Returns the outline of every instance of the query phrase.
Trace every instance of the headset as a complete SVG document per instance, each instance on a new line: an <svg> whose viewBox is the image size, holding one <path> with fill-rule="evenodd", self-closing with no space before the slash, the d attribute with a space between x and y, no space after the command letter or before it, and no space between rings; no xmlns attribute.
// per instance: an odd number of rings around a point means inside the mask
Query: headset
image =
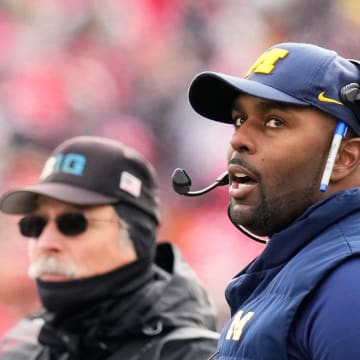
<svg viewBox="0 0 360 360"><path fill-rule="evenodd" d="M190 177L186 172L186 171L180 168L174 170L172 177L172 181L173 189L179 194L189 196L197 196L205 194L209 192L215 188L219 186L228 185L229 181L228 172L226 171L217 178L214 183L200 190L196 191L189 191L192 184L192 181Z"/></svg>
<svg viewBox="0 0 360 360"><path fill-rule="evenodd" d="M320 192L326 192L327 190L331 174L332 173L336 158L342 140L345 136L348 129L348 125L342 120L340 118L337 122L335 130L329 152L325 168L322 177L320 184ZM340 93L340 98L343 104L349 108L353 113L360 123L360 91L358 83L350 83L341 88ZM360 64L358 62L352 61L355 65L359 66Z"/></svg>
<svg viewBox="0 0 360 360"><path fill-rule="evenodd" d="M176 168L173 172L172 177L172 184L173 188L178 194L188 196L199 196L207 193L211 191L217 187L227 185L230 183L229 176L227 171L220 175L215 181L215 182L204 188L196 191L192 191L190 190L192 183L190 176L186 172L186 171L180 168ZM242 226L234 222L232 218L230 213L231 207L229 202L227 210L228 216L233 225L237 228L243 233L250 238L258 242L266 244L268 241L252 233L248 230Z"/></svg>
<svg viewBox="0 0 360 360"><path fill-rule="evenodd" d="M227 171L220 175L215 181L215 182L204 188L196 191L190 191L192 183L190 176L182 168L178 168L173 171L172 178L172 185L174 190L179 194L187 196L199 196L207 193L220 186L228 185L230 183L229 176ZM347 126L343 121L339 120L336 127L332 143L323 175L320 187L320 191L324 192L327 190L327 186L332 170L341 140L345 135L347 130ZM341 88L340 93L340 100L352 111L360 124L360 83L349 83ZM227 213L230 220L234 226L251 239L261 243L266 244L267 240L252 233L244 227L238 224L232 219L230 211L231 209L231 205L229 202ZM355 60L349 60L352 62L360 68L360 62Z"/></svg>
<svg viewBox="0 0 360 360"><path fill-rule="evenodd" d="M349 108L350 108L359 122L360 122L360 84L358 83L352 83L345 85L340 91L340 97L343 103ZM357 62L359 69L360 71L360 62Z"/></svg>

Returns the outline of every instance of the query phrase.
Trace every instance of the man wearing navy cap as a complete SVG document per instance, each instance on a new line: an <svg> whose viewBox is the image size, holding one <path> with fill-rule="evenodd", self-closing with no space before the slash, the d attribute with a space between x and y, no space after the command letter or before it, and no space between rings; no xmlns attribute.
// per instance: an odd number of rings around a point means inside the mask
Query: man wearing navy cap
<svg viewBox="0 0 360 360"><path fill-rule="evenodd" d="M189 100L195 111L208 119L231 124L234 129L228 153L229 196L229 217L239 228L259 240L264 237L268 238L267 246L257 258L231 280L226 290L226 297L231 309L231 318L222 331L218 347L218 359L276 360L299 359L355 360L360 358L359 340L360 332L360 168L360 67L358 62L341 57L336 52L310 44L294 43L281 43L270 48L260 56L243 78L215 72L203 72L194 77L189 90Z"/></svg>
<svg viewBox="0 0 360 360"><path fill-rule="evenodd" d="M0 359L5 360L86 360L133 360L148 359L181 360L206 359L215 351L218 337L215 331L215 313L206 293L194 273L184 261L174 246L166 242L156 243L156 233L160 220L157 181L154 169L142 156L120 142L93 136L82 136L69 139L58 146L46 162L38 184L7 192L0 198L0 209L5 213L21 216L19 227L21 235L27 238L30 263L29 275L35 279L43 309L38 315L24 319L10 331L0 344Z"/></svg>

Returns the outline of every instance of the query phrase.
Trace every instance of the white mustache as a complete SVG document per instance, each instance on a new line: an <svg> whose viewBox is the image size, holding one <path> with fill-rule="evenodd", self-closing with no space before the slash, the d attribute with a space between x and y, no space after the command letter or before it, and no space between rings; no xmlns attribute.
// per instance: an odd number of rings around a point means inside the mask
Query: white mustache
<svg viewBox="0 0 360 360"><path fill-rule="evenodd" d="M76 278L78 274L78 269L74 264L68 263L64 263L58 260L56 257L51 256L49 257L43 257L38 260L30 265L28 269L28 274L30 278L35 279L40 277L45 274L54 274L64 276L71 279Z"/></svg>

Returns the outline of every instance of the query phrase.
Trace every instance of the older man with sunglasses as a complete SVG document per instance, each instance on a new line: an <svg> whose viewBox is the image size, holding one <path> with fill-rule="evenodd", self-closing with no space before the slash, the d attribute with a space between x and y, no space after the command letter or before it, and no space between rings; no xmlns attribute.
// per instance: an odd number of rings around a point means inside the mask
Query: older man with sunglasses
<svg viewBox="0 0 360 360"><path fill-rule="evenodd" d="M206 293L199 283L196 276L173 245L165 242L156 243L156 231L159 224L159 206L156 177L152 166L135 151L115 141L97 137L82 136L70 139L60 144L46 162L38 184L7 192L0 198L0 208L4 213L22 216L19 225L20 234L27 238L30 262L29 275L35 279L43 308L38 315L23 319L7 335L0 344L0 359L35 359L39 360L108 359L153 359L180 360L207 359L216 349L217 338L214 311Z"/></svg>

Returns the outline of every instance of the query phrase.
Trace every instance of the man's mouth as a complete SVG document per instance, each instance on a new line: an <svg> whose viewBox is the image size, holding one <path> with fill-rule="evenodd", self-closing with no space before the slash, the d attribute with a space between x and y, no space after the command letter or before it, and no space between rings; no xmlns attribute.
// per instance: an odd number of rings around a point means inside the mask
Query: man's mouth
<svg viewBox="0 0 360 360"><path fill-rule="evenodd" d="M230 182L229 193L232 198L238 199L243 198L249 194L255 188L258 183L254 175L245 169L237 165L229 165L229 174Z"/></svg>
<svg viewBox="0 0 360 360"><path fill-rule="evenodd" d="M55 273L43 273L39 278L43 281L52 281L50 282L64 281L69 280L69 277L64 275L65 274Z"/></svg>
<svg viewBox="0 0 360 360"><path fill-rule="evenodd" d="M240 185L247 185L256 184L256 181L252 178L246 174L242 172L235 172L231 178L231 183L234 187L238 187Z"/></svg>

